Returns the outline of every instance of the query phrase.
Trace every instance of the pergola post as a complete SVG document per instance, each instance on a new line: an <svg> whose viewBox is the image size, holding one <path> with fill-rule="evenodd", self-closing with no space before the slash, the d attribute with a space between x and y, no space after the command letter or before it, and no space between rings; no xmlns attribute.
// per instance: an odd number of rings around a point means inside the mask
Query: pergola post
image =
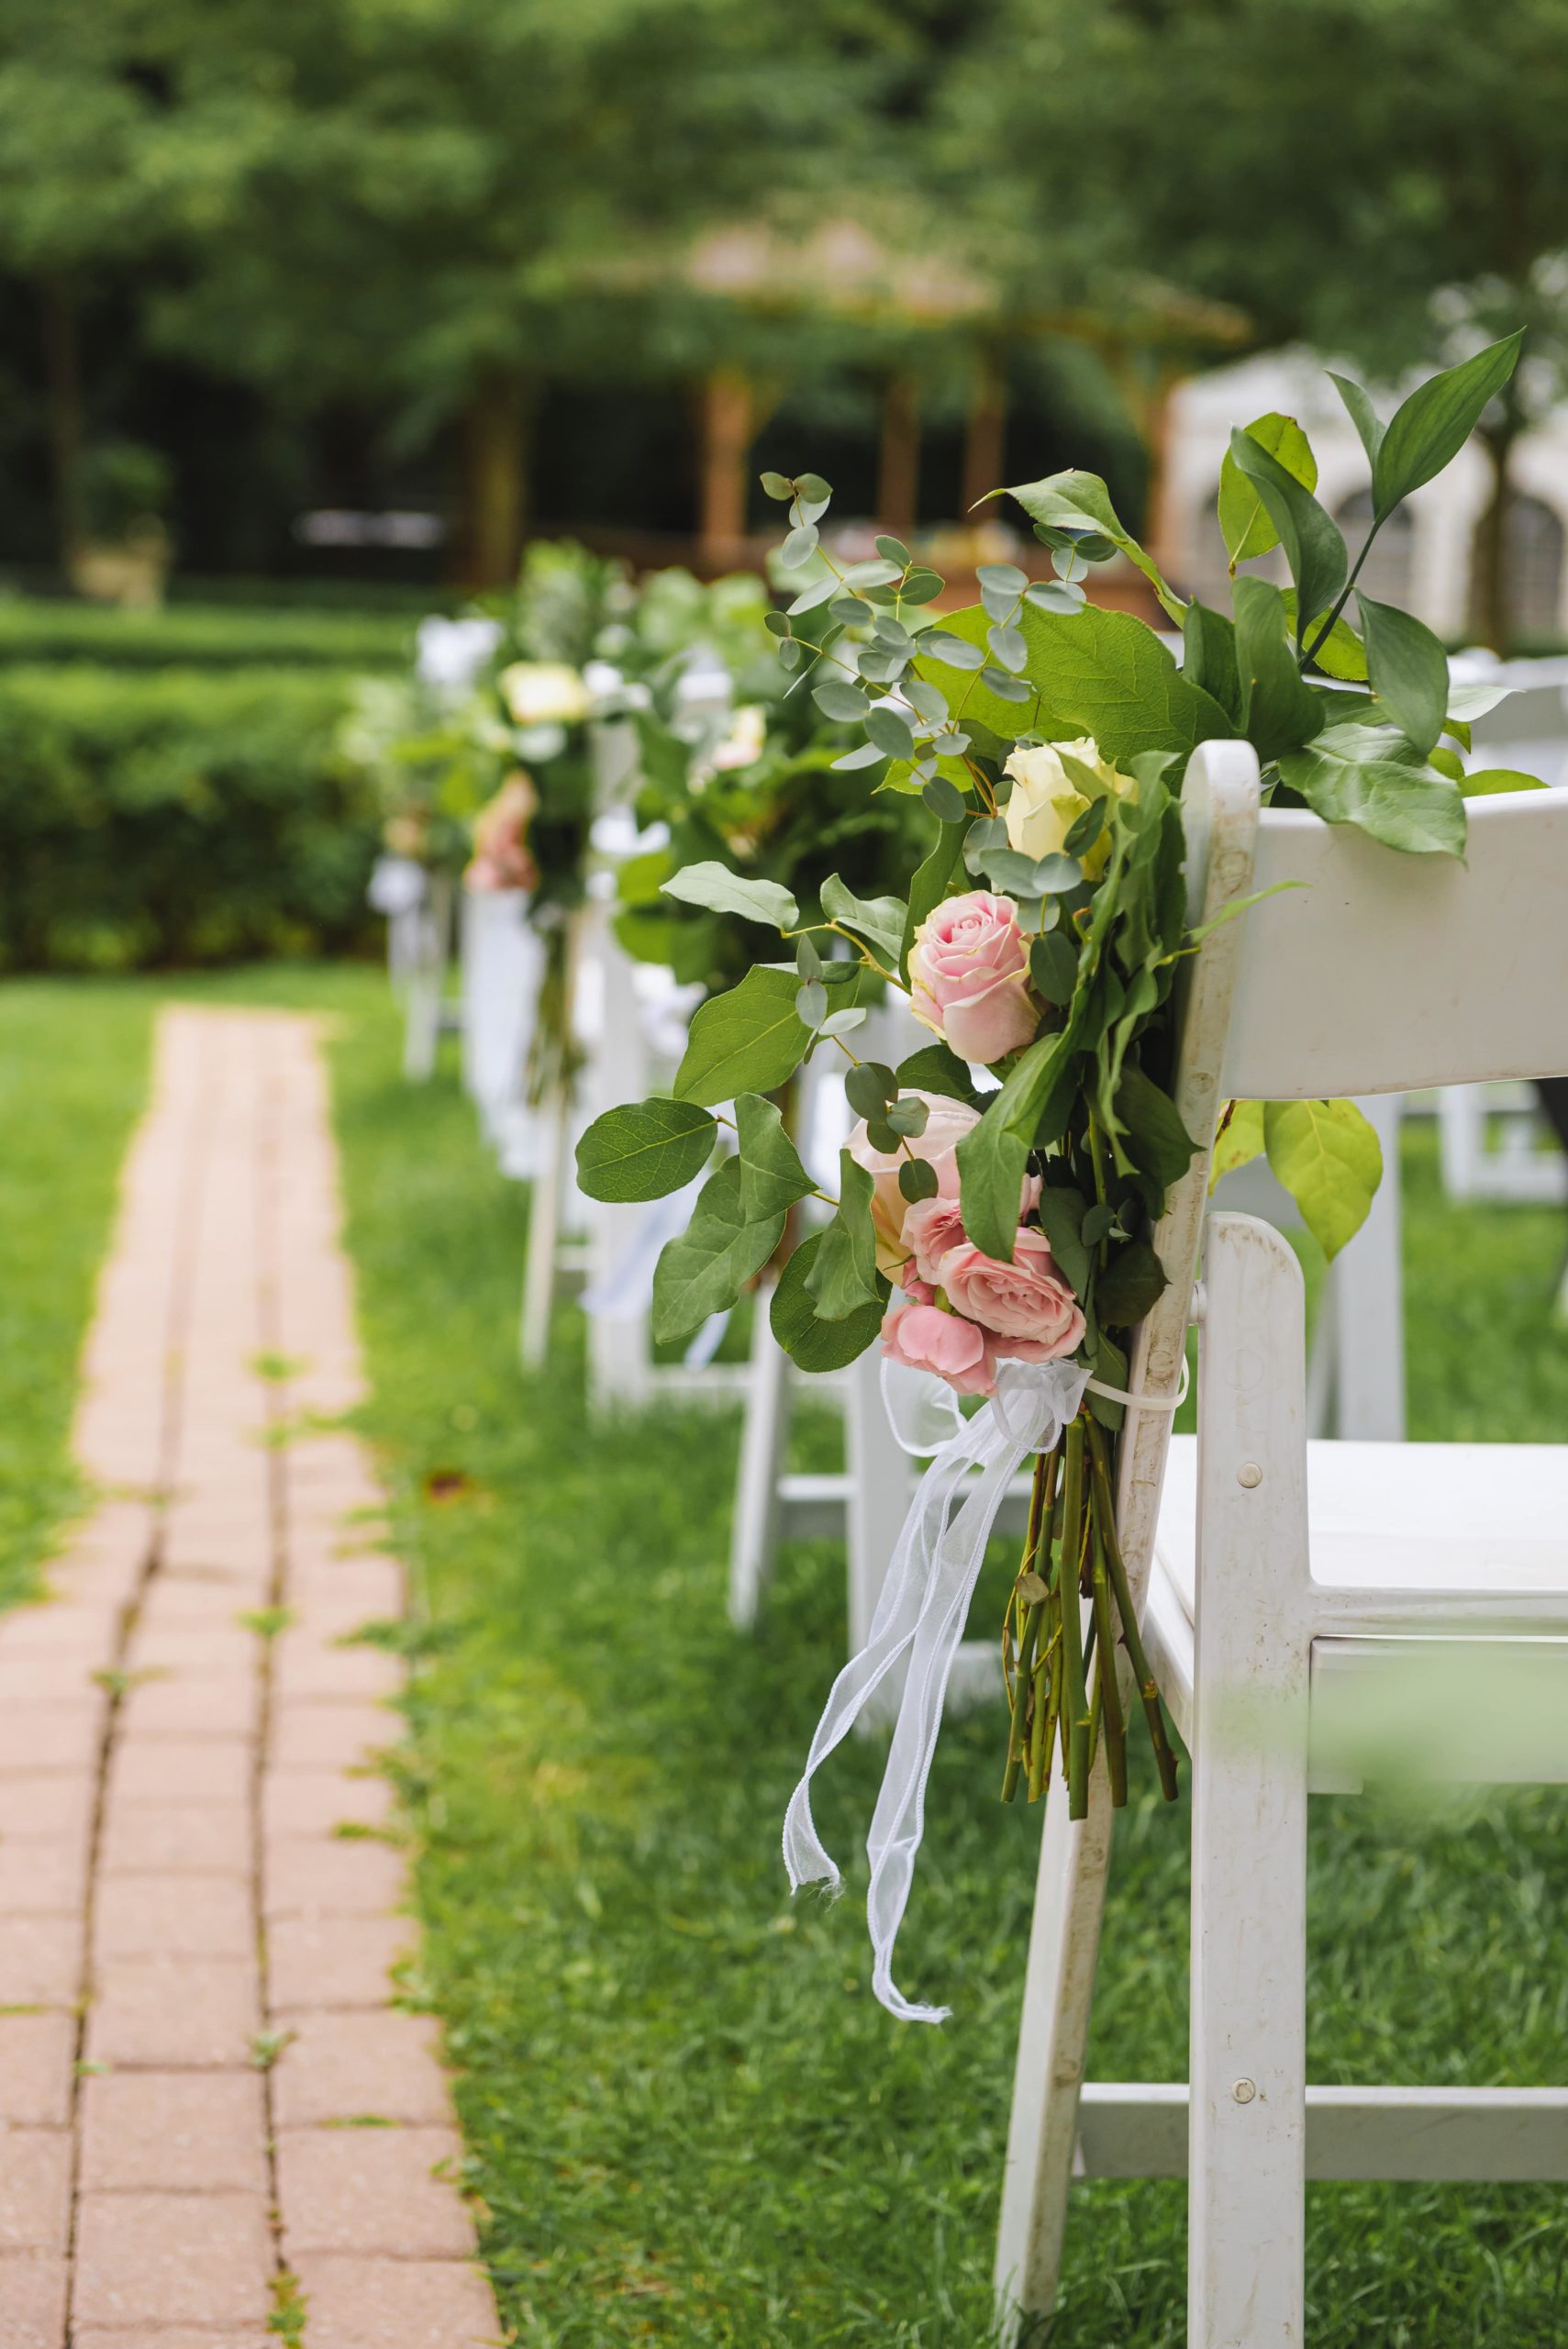
<svg viewBox="0 0 1568 2349"><path fill-rule="evenodd" d="M753 393L750 378L739 368L722 367L713 370L706 379L703 395L699 529L700 550L704 557L719 564L738 560L745 540L748 495L747 462L755 429Z"/></svg>
<svg viewBox="0 0 1568 2349"><path fill-rule="evenodd" d="M889 377L884 391L877 498L877 515L886 529L906 537L916 528L917 512L920 428L917 383L912 374L899 371Z"/></svg>
<svg viewBox="0 0 1568 2349"><path fill-rule="evenodd" d="M974 380L966 425L962 479L961 503L962 518L967 519L979 501L1004 484L1006 395L1004 352L998 345L987 343L977 348Z"/></svg>

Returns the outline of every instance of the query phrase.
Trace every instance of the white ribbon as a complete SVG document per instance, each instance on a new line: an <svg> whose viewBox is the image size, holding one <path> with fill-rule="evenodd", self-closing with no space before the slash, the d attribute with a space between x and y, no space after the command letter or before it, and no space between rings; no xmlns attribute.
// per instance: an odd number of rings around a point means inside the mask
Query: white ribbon
<svg viewBox="0 0 1568 2349"><path fill-rule="evenodd" d="M865 1646L837 1675L785 1817L782 1848L793 1888L825 1878L837 1893L841 1874L817 1837L810 1809L810 1780L887 1675L907 1655L903 1692L884 1776L866 1842L872 1868L868 1904L875 1997L899 2019L940 2023L951 2010L906 2001L892 1981L892 1953L911 1887L923 1826L924 1800L951 1672L993 1526L1007 1486L1028 1453L1052 1449L1079 1408L1088 1381L1087 1367L1065 1361L1040 1364L1003 1363L991 1405L965 1421L950 1397L955 1429L940 1444L912 1502L887 1574ZM981 1472L966 1492L971 1469Z"/></svg>

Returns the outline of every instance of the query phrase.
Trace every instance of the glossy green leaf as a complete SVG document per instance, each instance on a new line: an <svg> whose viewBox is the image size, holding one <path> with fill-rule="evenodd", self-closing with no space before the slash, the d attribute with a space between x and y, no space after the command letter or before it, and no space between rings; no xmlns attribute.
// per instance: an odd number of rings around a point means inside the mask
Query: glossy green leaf
<svg viewBox="0 0 1568 2349"><path fill-rule="evenodd" d="M785 1217L781 1213L757 1220L747 1217L742 1205L740 1163L731 1157L712 1175L700 1195L687 1231L665 1244L655 1270L651 1319L652 1334L658 1342L678 1340L695 1332L710 1315L734 1307L747 1281L762 1269L783 1236Z"/></svg>
<svg viewBox="0 0 1568 2349"><path fill-rule="evenodd" d="M944 1043L938 1041L922 1048L906 1057L898 1066L896 1073L899 1086L957 1099L976 1107L986 1097L977 1090L968 1066Z"/></svg>
<svg viewBox="0 0 1568 2349"><path fill-rule="evenodd" d="M774 1338L797 1368L809 1374L821 1374L845 1367L875 1342L880 1333L884 1307L884 1295L839 1320L820 1319L807 1284L826 1235L814 1231L794 1251L774 1291L770 1318Z"/></svg>
<svg viewBox="0 0 1568 2349"><path fill-rule="evenodd" d="M1012 1262L1023 1180L1042 1113L1064 1062L1072 1055L1074 1041L1070 1030L1039 1039L1024 1052L997 1093L991 1097L978 1123L957 1144L962 1219L968 1237L985 1253L1007 1263Z"/></svg>
<svg viewBox="0 0 1568 2349"><path fill-rule="evenodd" d="M1368 677L1365 648L1348 622L1341 618L1337 619L1321 644L1315 643L1321 628L1320 620L1309 632L1307 640L1316 646L1312 655L1312 668L1340 682L1364 683ZM1296 598L1294 587L1281 590L1286 612L1288 629L1293 637L1296 634Z"/></svg>
<svg viewBox="0 0 1568 2349"><path fill-rule="evenodd" d="M1278 542L1278 532L1255 484L1239 463L1234 451L1236 433L1222 462L1218 496L1218 518L1232 575L1240 562L1266 553ZM1244 428L1246 440L1273 456L1286 473L1309 492L1316 488L1318 474L1316 460L1304 431L1294 418L1273 411Z"/></svg>
<svg viewBox="0 0 1568 2349"><path fill-rule="evenodd" d="M1447 653L1439 638L1412 614L1357 594L1370 682L1376 697L1412 745L1424 757L1434 749L1444 728L1450 683Z"/></svg>
<svg viewBox="0 0 1568 2349"><path fill-rule="evenodd" d="M1146 1239L1137 1239L1118 1252L1095 1286L1095 1309L1099 1321L1112 1328L1129 1329L1142 1319L1169 1285L1168 1276L1155 1251Z"/></svg>
<svg viewBox="0 0 1568 2349"><path fill-rule="evenodd" d="M1463 797L1460 786L1424 765L1408 763L1394 754L1402 747L1400 737L1371 726L1351 723L1328 729L1305 749L1285 753L1279 761L1283 779L1326 821L1353 825L1392 847L1407 852L1462 855L1466 831Z"/></svg>
<svg viewBox="0 0 1568 2349"><path fill-rule="evenodd" d="M1083 1236L1086 1203L1076 1190L1047 1185L1041 1192L1039 1208L1040 1222L1059 1271L1081 1301L1086 1297L1094 1268L1093 1254Z"/></svg>
<svg viewBox="0 0 1568 2349"><path fill-rule="evenodd" d="M860 899L835 873L823 881L819 896L823 916L862 935L892 960L899 953L908 910L903 900L889 896L872 900Z"/></svg>
<svg viewBox="0 0 1568 2349"><path fill-rule="evenodd" d="M840 1151L840 1196L835 1216L821 1236L821 1245L807 1274L806 1284L820 1319L838 1322L881 1301L876 1264L876 1243L871 1208L875 1187L871 1172L858 1164L847 1148Z"/></svg>
<svg viewBox="0 0 1568 2349"><path fill-rule="evenodd" d="M1325 718L1321 706L1301 677L1288 635L1285 609L1280 591L1262 579L1244 574L1237 579L1234 591L1237 659L1240 684L1243 728L1263 763L1300 746L1320 730Z"/></svg>
<svg viewBox="0 0 1568 2349"><path fill-rule="evenodd" d="M737 1096L734 1107L739 1142L741 1210L747 1221L755 1221L784 1212L797 1200L809 1195L816 1187L784 1127L781 1111L775 1104L753 1093Z"/></svg>
<svg viewBox="0 0 1568 2349"><path fill-rule="evenodd" d="M1187 606L1183 621L1183 674L1189 682L1208 693L1234 721L1240 724L1242 706L1233 622L1202 604L1195 596Z"/></svg>
<svg viewBox="0 0 1568 2349"><path fill-rule="evenodd" d="M1384 1160L1377 1134L1360 1110L1351 1101L1318 1099L1264 1104L1265 1145L1272 1171L1296 1201L1310 1231L1330 1260L1363 1224L1382 1177Z"/></svg>
<svg viewBox="0 0 1568 2349"><path fill-rule="evenodd" d="M1473 771L1464 777L1462 790L1464 797L1493 796L1547 788L1543 778L1520 771L1504 768L1490 768Z"/></svg>
<svg viewBox="0 0 1568 2349"><path fill-rule="evenodd" d="M1370 463L1375 465L1385 429L1364 388L1352 379L1329 370L1329 378L1334 384L1361 439Z"/></svg>
<svg viewBox="0 0 1568 2349"><path fill-rule="evenodd" d="M1229 453L1236 467L1256 492L1284 549L1304 617L1308 623L1331 605L1345 584L1349 564L1344 540L1336 524L1312 494L1280 460L1244 431L1232 430Z"/></svg>
<svg viewBox="0 0 1568 2349"><path fill-rule="evenodd" d="M794 1008L799 982L795 972L758 964L733 988L700 1006L693 1019L686 1051L673 1089L679 1099L713 1106L731 1099L741 1092L773 1092L795 1072L812 1040ZM841 979L829 964L824 968L823 983L834 988L854 985L859 973L846 970Z"/></svg>
<svg viewBox="0 0 1568 2349"><path fill-rule="evenodd" d="M707 1110L688 1102L654 1098L638 1104L617 1107L592 1122L576 1145L577 1186L588 1198L617 1203L651 1200L679 1190L702 1172L712 1152L717 1125Z"/></svg>
<svg viewBox="0 0 1568 2349"><path fill-rule="evenodd" d="M1373 468L1373 513L1381 520L1406 496L1441 472L1463 446L1489 402L1511 375L1518 360L1522 328L1418 386L1398 408L1385 430Z"/></svg>
<svg viewBox="0 0 1568 2349"><path fill-rule="evenodd" d="M799 920L797 903L788 890L774 882L743 877L718 862L704 862L684 867L661 885L663 895L717 912L734 913L784 930L794 928Z"/></svg>
<svg viewBox="0 0 1568 2349"><path fill-rule="evenodd" d="M1184 1174L1196 1148L1170 1097L1134 1063L1124 1067L1116 1097L1116 1108L1126 1131L1128 1154L1137 1167L1167 1190Z"/></svg>

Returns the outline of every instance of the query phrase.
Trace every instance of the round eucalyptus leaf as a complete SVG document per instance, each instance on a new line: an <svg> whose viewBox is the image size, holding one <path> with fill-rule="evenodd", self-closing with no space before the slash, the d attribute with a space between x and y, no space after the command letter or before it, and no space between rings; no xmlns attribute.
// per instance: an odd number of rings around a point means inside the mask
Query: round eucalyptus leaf
<svg viewBox="0 0 1568 2349"><path fill-rule="evenodd" d="M801 1023L809 1030L815 1030L820 1027L828 1015L828 1006L826 987L820 980L814 978L802 985L795 996L795 1008Z"/></svg>
<svg viewBox="0 0 1568 2349"><path fill-rule="evenodd" d="M898 1184L902 1197L911 1204L937 1196L940 1188L940 1181L935 1168L927 1160L915 1159L902 1161L898 1170Z"/></svg>
<svg viewBox="0 0 1568 2349"><path fill-rule="evenodd" d="M845 1078L846 1099L858 1116L869 1119L881 1117L897 1092L898 1081L893 1070L884 1064L867 1062L851 1068Z"/></svg>

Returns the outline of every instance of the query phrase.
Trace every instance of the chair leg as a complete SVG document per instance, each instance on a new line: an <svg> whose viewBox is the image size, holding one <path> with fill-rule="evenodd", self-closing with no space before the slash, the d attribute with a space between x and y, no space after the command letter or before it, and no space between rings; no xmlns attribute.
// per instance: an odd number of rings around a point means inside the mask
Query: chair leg
<svg viewBox="0 0 1568 2349"><path fill-rule="evenodd" d="M1305 2061L1305 1936L1307 1709L1310 1643L1301 1275L1292 1251L1276 1231L1249 1217L1211 1217L1206 1255L1207 1317L1199 1406L1198 1555L1195 1655L1188 2349L1301 2349L1304 2320Z"/></svg>
<svg viewBox="0 0 1568 2349"><path fill-rule="evenodd" d="M1083 2079L1111 1838L1112 1813L1105 1771L1099 1768L1091 1780L1089 1818L1077 1823L1068 1819L1065 1789L1054 1780L1048 1792L1024 1994L995 2274L997 2317L1004 2343L1017 2343L1027 2320L1050 2315L1058 2291L1070 2182L1075 2152L1079 2089Z"/></svg>
<svg viewBox="0 0 1568 2349"><path fill-rule="evenodd" d="M732 1535L728 1588L728 1618L735 1629L750 1630L756 1621L762 1594L773 1572L779 1536L780 1488L787 1448L791 1408L790 1364L771 1329L772 1286L763 1284L755 1294L753 1330Z"/></svg>

